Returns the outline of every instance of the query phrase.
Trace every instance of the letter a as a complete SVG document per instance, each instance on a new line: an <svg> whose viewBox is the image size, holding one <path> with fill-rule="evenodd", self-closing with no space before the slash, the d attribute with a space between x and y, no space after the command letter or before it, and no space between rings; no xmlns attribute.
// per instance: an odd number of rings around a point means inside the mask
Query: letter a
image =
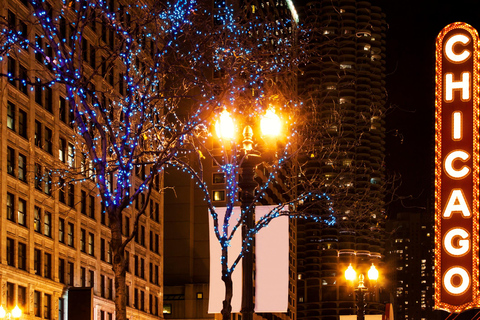
<svg viewBox="0 0 480 320"><path fill-rule="evenodd" d="M463 192L461 189L453 189L448 200L447 205L445 209L443 214L443 218L450 218L453 212L461 212L463 217L470 217L471 215L470 211L466 202L465 199Z"/></svg>

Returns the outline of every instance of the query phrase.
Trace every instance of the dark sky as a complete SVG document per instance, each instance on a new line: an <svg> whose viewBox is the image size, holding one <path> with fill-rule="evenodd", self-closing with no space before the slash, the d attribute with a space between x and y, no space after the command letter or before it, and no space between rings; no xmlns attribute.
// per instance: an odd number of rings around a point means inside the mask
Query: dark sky
<svg viewBox="0 0 480 320"><path fill-rule="evenodd" d="M387 37L387 75L386 79L388 96L387 105L391 108L387 117L387 167L390 173L394 172L402 174L402 183L396 194L398 198L405 198L391 205L390 210L424 212L421 208L425 208L429 199L433 193L434 129L434 105L435 39L442 28L451 23L459 21L468 23L478 30L480 26L480 0L467 0L448 1L418 0L384 0L379 3L386 13L388 26Z"/></svg>

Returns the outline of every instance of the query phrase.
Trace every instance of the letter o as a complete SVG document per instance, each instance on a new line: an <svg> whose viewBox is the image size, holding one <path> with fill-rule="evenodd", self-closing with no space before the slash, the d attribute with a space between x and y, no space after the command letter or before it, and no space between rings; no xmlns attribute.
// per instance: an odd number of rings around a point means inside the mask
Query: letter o
<svg viewBox="0 0 480 320"><path fill-rule="evenodd" d="M470 41L470 39L466 36L462 34L457 34L452 36L446 41L445 48L445 54L447 58L453 62L458 63L464 62L466 60L470 57L471 53L471 52L467 50L463 50L462 53L458 54L454 53L453 50L453 46L457 43L461 43L465 45L467 45Z"/></svg>
<svg viewBox="0 0 480 320"><path fill-rule="evenodd" d="M453 267L448 269L443 278L444 287L450 294L455 295L460 295L464 293L470 286L470 278L469 274L465 268L459 267ZM460 285L456 286L452 284L452 278L456 275L462 279Z"/></svg>

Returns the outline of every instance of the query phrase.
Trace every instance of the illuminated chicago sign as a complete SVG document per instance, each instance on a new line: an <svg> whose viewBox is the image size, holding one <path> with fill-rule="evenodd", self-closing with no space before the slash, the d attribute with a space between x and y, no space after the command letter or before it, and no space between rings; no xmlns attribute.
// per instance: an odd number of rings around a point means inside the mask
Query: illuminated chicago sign
<svg viewBox="0 0 480 320"><path fill-rule="evenodd" d="M480 307L479 284L479 243L479 106L479 68L478 32L466 23L454 23L445 27L437 37L436 48L436 72L435 175L435 308L457 313L470 308Z"/></svg>

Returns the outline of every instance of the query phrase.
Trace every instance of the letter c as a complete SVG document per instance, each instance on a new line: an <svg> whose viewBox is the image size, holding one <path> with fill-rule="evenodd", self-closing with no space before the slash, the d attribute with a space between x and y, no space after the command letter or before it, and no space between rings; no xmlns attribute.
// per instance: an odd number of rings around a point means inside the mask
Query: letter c
<svg viewBox="0 0 480 320"><path fill-rule="evenodd" d="M464 49L460 54L457 54L453 52L453 46L457 43L461 43L465 45L466 45L471 41L468 37L463 34L458 34L451 36L446 42L445 47L445 51L446 57L450 60L455 63L459 63L463 62L469 58L471 54L472 53L468 50Z"/></svg>
<svg viewBox="0 0 480 320"><path fill-rule="evenodd" d="M446 156L444 164L446 173L448 176L454 179L460 179L464 178L470 173L470 169L466 166L464 166L458 170L457 170L453 167L453 163L456 159L460 159L464 161L467 161L470 157L468 153L462 150L455 150L457 151L453 151Z"/></svg>

